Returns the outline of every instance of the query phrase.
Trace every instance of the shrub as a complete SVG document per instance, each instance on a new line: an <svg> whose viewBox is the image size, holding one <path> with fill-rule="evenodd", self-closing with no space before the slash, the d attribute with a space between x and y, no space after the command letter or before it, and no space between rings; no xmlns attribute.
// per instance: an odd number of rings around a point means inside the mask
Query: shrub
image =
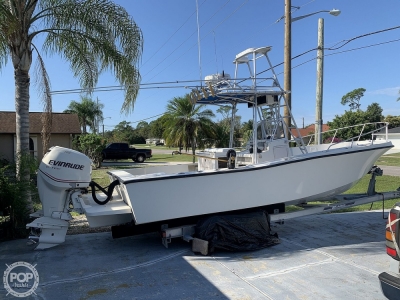
<svg viewBox="0 0 400 300"><path fill-rule="evenodd" d="M344 141L340 138L336 137L329 137L325 139L324 142L325 143L338 143Z"/></svg>
<svg viewBox="0 0 400 300"><path fill-rule="evenodd" d="M29 220L29 216L28 197L30 197L34 205L40 203L36 186L36 175L38 164L36 160L29 155L21 157L20 170L29 170L29 176L17 179L16 172L16 167L15 163L7 162L3 160L0 169L0 240L19 238L24 238L29 234L26 225Z"/></svg>
<svg viewBox="0 0 400 300"><path fill-rule="evenodd" d="M100 167L102 159L102 151L106 146L106 142L100 135L94 134L86 134L78 137L74 142L74 148L79 151L86 155L92 160L95 167Z"/></svg>

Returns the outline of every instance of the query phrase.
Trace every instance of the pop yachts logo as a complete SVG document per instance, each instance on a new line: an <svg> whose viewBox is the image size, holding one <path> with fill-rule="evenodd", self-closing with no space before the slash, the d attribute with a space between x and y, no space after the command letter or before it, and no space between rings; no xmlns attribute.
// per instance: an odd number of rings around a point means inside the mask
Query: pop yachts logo
<svg viewBox="0 0 400 300"><path fill-rule="evenodd" d="M50 160L49 163L49 165L64 167L73 169L82 170L84 169L84 165L76 164L71 163L67 162L52 160Z"/></svg>
<svg viewBox="0 0 400 300"><path fill-rule="evenodd" d="M35 290L37 289L39 282L39 275L35 267L37 265L32 265L25 262L19 261L7 266L7 268L4 272L3 281L4 286L7 291L8 292L6 296L10 294L16 297L26 297L32 294L36 295Z"/></svg>

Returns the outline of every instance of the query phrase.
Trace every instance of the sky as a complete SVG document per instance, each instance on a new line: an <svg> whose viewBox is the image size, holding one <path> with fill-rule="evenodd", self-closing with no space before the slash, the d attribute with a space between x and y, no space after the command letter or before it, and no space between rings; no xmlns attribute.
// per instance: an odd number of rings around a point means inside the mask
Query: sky
<svg viewBox="0 0 400 300"><path fill-rule="evenodd" d="M198 0L200 46L198 40L196 9L196 0L117 0L116 3L124 7L143 32L144 42L143 51L139 66L142 87L136 100L133 112L127 115L121 111L124 95L122 91L95 92L92 97L103 104L104 128L110 130L121 121L131 122L132 127L142 120L150 122L165 112L168 101L175 97L183 96L191 91L183 87L175 88L165 82L197 80L211 74L224 72L234 76L234 56L247 48L273 46L269 56L274 65L282 63L284 56L284 21L275 22L284 15L284 0ZM324 123L343 113L348 107L340 104L342 96L357 88L365 88L366 92L361 101L361 109L366 109L369 104L376 102L382 107L384 115L400 115L400 102L396 101L400 87L400 28L376 34L367 34L399 26L400 0L367 1L363 0L292 0L293 18L324 10L339 9L342 13L336 17L324 12L316 14L292 23L292 57L317 47L318 18L324 18L324 48L339 48L335 50L325 50L324 66L323 115ZM298 126L314 124L315 120L316 82L316 49L292 60L292 112ZM74 78L67 62L55 54L44 58L53 91L76 89L80 88L78 79ZM0 87L2 92L1 111L15 111L13 70L10 62L0 73ZM53 95L53 112L63 112L72 100L80 101L80 94ZM43 111L35 84L34 63L31 73L30 111ZM119 85L111 73L103 73L100 77L97 87L105 87ZM237 114L245 121L251 119L251 110L241 105ZM283 64L274 69L283 88ZM346 44L345 41L365 35ZM223 117L217 114L215 121Z"/></svg>

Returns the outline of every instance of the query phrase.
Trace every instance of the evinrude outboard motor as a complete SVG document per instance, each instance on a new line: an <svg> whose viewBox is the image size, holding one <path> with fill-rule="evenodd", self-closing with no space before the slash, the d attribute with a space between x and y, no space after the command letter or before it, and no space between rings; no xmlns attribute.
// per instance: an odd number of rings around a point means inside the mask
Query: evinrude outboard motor
<svg viewBox="0 0 400 300"><path fill-rule="evenodd" d="M39 195L42 205L42 210L34 213L31 217L40 217L27 225L27 228L38 229L33 231L41 231L39 236L31 236L30 239L34 241L39 241L39 245L35 249L45 249L59 244L65 241L65 237L68 227L68 221L72 219L69 211L70 201L73 201L74 208L79 211L80 205L78 199L82 191L88 187L91 181L91 160L85 155L77 151L66 148L56 146L51 148L43 158L38 170L37 179L37 184Z"/></svg>

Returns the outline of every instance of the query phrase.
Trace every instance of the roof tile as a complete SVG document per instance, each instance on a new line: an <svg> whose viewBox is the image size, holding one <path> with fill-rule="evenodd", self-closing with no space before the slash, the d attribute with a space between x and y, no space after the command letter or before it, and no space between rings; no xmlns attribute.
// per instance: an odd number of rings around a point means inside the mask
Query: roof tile
<svg viewBox="0 0 400 300"><path fill-rule="evenodd" d="M58 113L53 113L52 129L52 133L63 133L76 134L81 133L78 117L76 114ZM16 133L16 116L15 112L0 111L0 133ZM29 129L29 133L34 134L41 133L42 129L41 116L44 113L38 112L29 112L29 120L30 124Z"/></svg>

